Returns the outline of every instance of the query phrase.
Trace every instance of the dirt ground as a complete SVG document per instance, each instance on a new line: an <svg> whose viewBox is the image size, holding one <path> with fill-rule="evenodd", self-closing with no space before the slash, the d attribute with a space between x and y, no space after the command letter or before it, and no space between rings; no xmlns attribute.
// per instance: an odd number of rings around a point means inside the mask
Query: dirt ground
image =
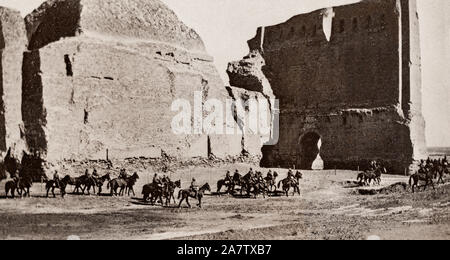
<svg viewBox="0 0 450 260"><path fill-rule="evenodd" d="M34 184L32 191L32 198L22 199L5 199L4 194L4 181L0 183L0 239L66 239L71 236L76 236L82 239L247 239L255 240L276 239L365 239L372 237L383 239L450 239L450 185L446 184L423 192L412 194L410 189L404 190L402 185L394 184L408 181L407 177L387 175L383 176L382 186L369 189L385 189L378 195L360 195L360 188L355 187L356 171L303 171L304 177L301 183L302 195L287 198L283 196L253 199L245 198L235 198L228 195L221 196L207 195L204 201L203 209L194 209L171 207L151 206L142 203L140 194L143 185L150 182L153 173L141 171L135 197L85 196L69 195L65 198L45 198L42 184ZM259 168L245 164L234 164L215 167L188 167L171 174L173 180L181 179L183 188L188 187L190 178L195 177L199 183L210 183L214 192L218 178L223 177L227 170L233 171L238 168L242 173L248 171L250 167ZM275 169L282 177L286 176L287 170ZM264 174L269 169L263 169Z"/></svg>

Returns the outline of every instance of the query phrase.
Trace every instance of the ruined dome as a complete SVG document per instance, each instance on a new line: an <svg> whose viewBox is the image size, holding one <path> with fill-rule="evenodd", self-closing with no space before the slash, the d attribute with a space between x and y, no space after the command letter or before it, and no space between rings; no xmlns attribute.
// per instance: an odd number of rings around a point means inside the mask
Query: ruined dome
<svg viewBox="0 0 450 260"><path fill-rule="evenodd" d="M204 44L197 33L179 20L175 13L159 0L48 0L25 18L27 28L30 50L39 48L65 37L72 37L80 35L86 35L90 37L105 37L122 38L138 41L156 41L198 52L205 52Z"/></svg>

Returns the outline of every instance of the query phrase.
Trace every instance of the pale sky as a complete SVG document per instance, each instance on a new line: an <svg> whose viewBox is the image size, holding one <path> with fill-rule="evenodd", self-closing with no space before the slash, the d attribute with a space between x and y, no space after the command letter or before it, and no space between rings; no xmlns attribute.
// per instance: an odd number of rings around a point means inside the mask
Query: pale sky
<svg viewBox="0 0 450 260"><path fill-rule="evenodd" d="M174 10L183 22L197 31L201 36L209 52L215 59L217 67L225 83L228 84L228 79L225 72L228 61L238 60L248 53L247 40L253 38L256 32L256 28L263 25L270 25L286 21L294 15L325 7L357 2L356 0L207 0L162 0ZM427 141L429 146L450 146L450 0L418 0L419 13L421 24L423 77L423 93L424 114L427 124ZM24 16L41 4L44 0L0 0L0 6L7 6L20 10Z"/></svg>

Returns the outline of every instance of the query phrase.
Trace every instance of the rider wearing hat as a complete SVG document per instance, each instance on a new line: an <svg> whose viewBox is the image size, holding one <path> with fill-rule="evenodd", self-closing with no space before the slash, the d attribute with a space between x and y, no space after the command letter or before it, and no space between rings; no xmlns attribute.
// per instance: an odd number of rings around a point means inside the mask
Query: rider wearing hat
<svg viewBox="0 0 450 260"><path fill-rule="evenodd" d="M232 182L232 179L230 171L227 171L225 178L226 179L224 179L226 184L228 184Z"/></svg>
<svg viewBox="0 0 450 260"><path fill-rule="evenodd" d="M54 181L57 188L61 187L60 186L60 177L57 170L56 170L53 176L53 181Z"/></svg>
<svg viewBox="0 0 450 260"><path fill-rule="evenodd" d="M195 197L197 197L199 189L199 187L198 186L195 178L193 178L191 182L191 186L190 187L191 191L195 193Z"/></svg>

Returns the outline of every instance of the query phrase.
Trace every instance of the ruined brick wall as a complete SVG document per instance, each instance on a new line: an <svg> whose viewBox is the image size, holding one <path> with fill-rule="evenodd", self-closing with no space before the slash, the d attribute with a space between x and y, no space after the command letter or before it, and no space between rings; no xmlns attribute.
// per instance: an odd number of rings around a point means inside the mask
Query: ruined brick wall
<svg viewBox="0 0 450 260"><path fill-rule="evenodd" d="M157 0L147 1L142 0L126 1L65 0L61 1L48 1L26 18L30 50L24 55L23 68L24 79L23 90L24 101L22 105L27 145L31 151L49 162L57 162L63 160L91 160L106 159L107 151L110 159L122 160L128 158L159 158L167 156L183 160L198 157L206 158L212 155L221 158L241 155L243 149L242 136L209 136L205 134L173 134L171 127L172 118L180 111L171 111L172 102L180 98L188 100L194 105L194 91L204 91L204 98L216 98L224 101L229 96L213 64L213 60L206 52L200 37L192 30L179 21L173 12Z"/></svg>
<svg viewBox="0 0 450 260"><path fill-rule="evenodd" d="M269 83L275 97L280 100L280 141L277 145L264 147L262 165L291 167L310 168L317 154L310 155L311 147L305 147L305 136L316 135L321 141L320 156L323 160L325 168L350 168L365 167L370 160L377 159L385 162L391 172L402 172L416 160L425 156L424 122L421 111L420 49L415 1L399 0L371 0L355 4L330 8L296 16L282 24L258 29L256 37L248 42L252 53L259 52L266 64L260 69ZM243 64L253 58L247 57L243 61L231 64L228 71L231 85L253 90L264 81L250 69L242 70ZM332 22L328 24L326 17L332 17Z"/></svg>
<svg viewBox="0 0 450 260"><path fill-rule="evenodd" d="M0 162L0 166L8 150L11 149L11 155L18 159L21 154L24 145L21 134L22 119L21 106L22 60L23 53L26 48L27 41L26 38L25 24L19 12L6 8L0 7L0 153L1 157Z"/></svg>

